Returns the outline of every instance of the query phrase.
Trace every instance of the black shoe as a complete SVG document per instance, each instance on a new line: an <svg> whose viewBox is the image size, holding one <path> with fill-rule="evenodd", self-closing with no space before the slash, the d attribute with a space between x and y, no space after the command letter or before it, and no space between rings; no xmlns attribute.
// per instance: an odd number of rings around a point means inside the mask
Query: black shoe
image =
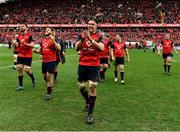
<svg viewBox="0 0 180 132"><path fill-rule="evenodd" d="M89 124L93 124L94 120L92 114L88 114L86 123Z"/></svg>
<svg viewBox="0 0 180 132"><path fill-rule="evenodd" d="M49 94L48 94L45 96L45 100L49 100L53 97Z"/></svg>

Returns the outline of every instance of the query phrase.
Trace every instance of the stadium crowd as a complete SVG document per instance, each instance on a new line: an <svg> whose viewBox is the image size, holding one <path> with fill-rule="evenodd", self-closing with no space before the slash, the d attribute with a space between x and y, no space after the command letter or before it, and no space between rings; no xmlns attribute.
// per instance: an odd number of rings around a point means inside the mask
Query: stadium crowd
<svg viewBox="0 0 180 132"><path fill-rule="evenodd" d="M179 8L180 2L179 0L160 1L154 0L122 0L120 1L116 0L110 1L112 0L95 0L97 1L91 0L80 1L64 0L32 0L29 2L21 2L17 0L15 3L2 4L0 10L1 13L0 18L0 24L15 24L24 22L28 23L45 24L43 23L60 24L82 24L87 23L88 20L92 18L96 18L99 23L123 23L121 24L130 23L164 23L162 22L169 23L180 23L180 16L179 12L180 12Z"/></svg>
<svg viewBox="0 0 180 132"><path fill-rule="evenodd" d="M112 2L109 0L90 0L82 1L60 0L28 0L24 2L20 0L16 0L16 2L11 2L0 4L0 24L15 24L19 23L38 24L84 24L92 18L96 19L98 23L108 24L109 23L127 24L142 23L162 23L175 24L180 23L180 12L179 8L180 2L179 0L161 1L153 0L120 0L122 1L114 0ZM101 28L102 31L109 32L112 37L117 33L124 35L126 41L141 41L142 37L148 40L156 40L161 38L167 31L171 33L174 40L178 45L180 44L179 35L180 37L179 29L173 28L116 28ZM76 41L77 35L83 28L67 28L61 29L57 29L58 36L65 40L68 40L69 45L73 46L74 41ZM0 28L0 43L8 42L11 37L16 33L15 29L10 29ZM32 28L32 33L36 43L39 43L40 39L38 38L42 38L42 33L44 29L38 28Z"/></svg>

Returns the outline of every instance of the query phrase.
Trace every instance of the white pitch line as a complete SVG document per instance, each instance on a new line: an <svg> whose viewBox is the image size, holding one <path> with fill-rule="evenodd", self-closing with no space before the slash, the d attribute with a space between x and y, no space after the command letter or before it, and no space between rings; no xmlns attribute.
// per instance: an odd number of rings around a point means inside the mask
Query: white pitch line
<svg viewBox="0 0 180 132"><path fill-rule="evenodd" d="M2 69L4 69L14 66L12 65L8 65L10 66L0 67L0 71ZM42 60L35 60L37 61L33 61L32 63L40 62Z"/></svg>
<svg viewBox="0 0 180 132"><path fill-rule="evenodd" d="M13 66L14 65L10 65L8 66L0 67L0 71L2 69L5 69ZM33 61L32 63L41 62L43 60L35 60L37 61ZM70 55L66 55L66 57L78 55L76 54L72 54Z"/></svg>
<svg viewBox="0 0 180 132"><path fill-rule="evenodd" d="M14 65L9 65L11 66L0 67L0 69L3 69L8 68L13 66Z"/></svg>

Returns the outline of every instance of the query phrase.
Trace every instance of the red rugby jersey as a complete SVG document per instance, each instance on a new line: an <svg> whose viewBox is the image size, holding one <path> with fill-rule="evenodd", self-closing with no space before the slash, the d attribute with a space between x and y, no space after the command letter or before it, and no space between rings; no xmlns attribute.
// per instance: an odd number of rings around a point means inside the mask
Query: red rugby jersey
<svg viewBox="0 0 180 132"><path fill-rule="evenodd" d="M171 40L164 40L161 42L162 46L162 53L165 54L172 53L173 43L173 41Z"/></svg>
<svg viewBox="0 0 180 132"><path fill-rule="evenodd" d="M56 61L56 52L57 52L55 48L54 43L51 39L52 38L43 38L42 41L41 46L42 60L44 62L49 62Z"/></svg>
<svg viewBox="0 0 180 132"><path fill-rule="evenodd" d="M80 51L79 63L80 65L89 66L100 66L100 56L99 49L94 46L88 39L84 34L81 34L78 39L79 40L82 42L81 47L82 47ZM103 39L99 32L97 32L93 34L90 34L91 38L97 42L99 42L97 43L101 42L103 43Z"/></svg>
<svg viewBox="0 0 180 132"><path fill-rule="evenodd" d="M117 57L124 57L124 49L126 49L126 44L123 42L113 42L112 46L110 47L114 49L114 56Z"/></svg>
<svg viewBox="0 0 180 132"><path fill-rule="evenodd" d="M104 50L101 52L100 53L100 58L105 58L109 57L109 47L111 44L111 43L108 39L104 39L104 44L103 42L104 46Z"/></svg>
<svg viewBox="0 0 180 132"><path fill-rule="evenodd" d="M31 43L33 40L32 36L29 32L25 34L21 34L17 37L18 47L18 55L19 57L28 58L32 58L32 47L29 47L25 45L22 43L20 42L24 40L24 43Z"/></svg>

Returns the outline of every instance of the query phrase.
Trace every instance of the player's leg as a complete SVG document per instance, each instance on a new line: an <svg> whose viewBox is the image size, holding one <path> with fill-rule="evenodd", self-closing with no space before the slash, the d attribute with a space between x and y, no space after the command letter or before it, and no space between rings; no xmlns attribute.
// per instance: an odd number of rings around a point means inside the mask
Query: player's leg
<svg viewBox="0 0 180 132"><path fill-rule="evenodd" d="M49 62L46 64L47 68L46 66L47 75L46 73L47 85L47 93L45 98L46 100L50 100L51 99L51 95L53 90L54 78L54 73L56 65L56 64L55 60L54 62Z"/></svg>
<svg viewBox="0 0 180 132"><path fill-rule="evenodd" d="M57 78L58 72L58 68L59 60L58 62L57 60L55 69L54 74L54 83L57 83Z"/></svg>
<svg viewBox="0 0 180 132"><path fill-rule="evenodd" d="M13 54L14 60L14 62L13 69L17 69L17 54L15 53Z"/></svg>
<svg viewBox="0 0 180 132"><path fill-rule="evenodd" d="M170 58L172 58L171 55L168 55L167 60L168 73L169 74L170 74L171 62L172 59Z"/></svg>
<svg viewBox="0 0 180 132"><path fill-rule="evenodd" d="M108 64L102 64L102 66L100 70L101 81L104 81L105 79L105 73L108 67Z"/></svg>
<svg viewBox="0 0 180 132"><path fill-rule="evenodd" d="M121 80L121 84L124 84L124 65L122 64L119 65L120 69L120 74Z"/></svg>
<svg viewBox="0 0 180 132"><path fill-rule="evenodd" d="M90 91L89 94L89 106L88 111L87 122L88 124L92 124L93 122L93 115L92 117L93 113L93 112L96 100L96 94L97 96L96 91L97 82L94 82L90 80L89 79L88 83Z"/></svg>
<svg viewBox="0 0 180 132"><path fill-rule="evenodd" d="M78 86L81 94L84 98L86 105L85 103L85 107L86 111L89 105L89 101L88 90L87 85L88 87L87 82L87 70L86 72L87 68L83 66L81 66L79 64L78 69Z"/></svg>
<svg viewBox="0 0 180 132"><path fill-rule="evenodd" d="M53 90L53 84L54 82L53 81L54 77L54 73L47 72L46 76L47 80L47 93L45 98L46 100L50 100L51 99L51 95Z"/></svg>
<svg viewBox="0 0 180 132"><path fill-rule="evenodd" d="M19 57L17 58L17 62L18 76L19 85L16 90L16 91L23 90L23 66L24 68L23 62L21 57Z"/></svg>
<svg viewBox="0 0 180 132"><path fill-rule="evenodd" d="M105 81L105 73L109 67L108 62L105 64L104 63L103 70L103 78Z"/></svg>
<svg viewBox="0 0 180 132"><path fill-rule="evenodd" d="M124 84L124 57L120 57L122 58L119 58L119 62L120 66L119 64L120 71L121 83L122 84Z"/></svg>
<svg viewBox="0 0 180 132"><path fill-rule="evenodd" d="M117 63L114 67L114 78L115 76L114 81L118 81L118 76L117 76L118 74L117 70L118 66Z"/></svg>
<svg viewBox="0 0 180 132"><path fill-rule="evenodd" d="M164 70L165 74L167 70L167 55L165 54L163 54L163 60Z"/></svg>
<svg viewBox="0 0 180 132"><path fill-rule="evenodd" d="M46 63L42 63L42 68L41 66L43 77L43 78L47 85L47 76L46 78L47 74L46 76L47 72L47 64Z"/></svg>
<svg viewBox="0 0 180 132"><path fill-rule="evenodd" d="M109 66L108 63L108 58L103 58L102 65L102 67L100 71L101 77L103 82L105 79L105 73Z"/></svg>
<svg viewBox="0 0 180 132"><path fill-rule="evenodd" d="M96 89L98 82L98 73L99 69L97 68L93 68L89 70L88 79L89 79L88 81L89 97L89 106L88 111L87 122L88 124L92 124L94 120L93 119L93 112L96 100L96 96L97 94Z"/></svg>
<svg viewBox="0 0 180 132"><path fill-rule="evenodd" d="M114 81L118 81L118 74L117 70L119 63L118 58L116 56L115 61L116 63L114 67L114 78L115 76Z"/></svg>
<svg viewBox="0 0 180 132"><path fill-rule="evenodd" d="M31 67L32 62L32 58L27 58L23 60L25 61L24 64L24 71L28 74L31 79L32 83L32 85L34 88L36 84L35 80Z"/></svg>

